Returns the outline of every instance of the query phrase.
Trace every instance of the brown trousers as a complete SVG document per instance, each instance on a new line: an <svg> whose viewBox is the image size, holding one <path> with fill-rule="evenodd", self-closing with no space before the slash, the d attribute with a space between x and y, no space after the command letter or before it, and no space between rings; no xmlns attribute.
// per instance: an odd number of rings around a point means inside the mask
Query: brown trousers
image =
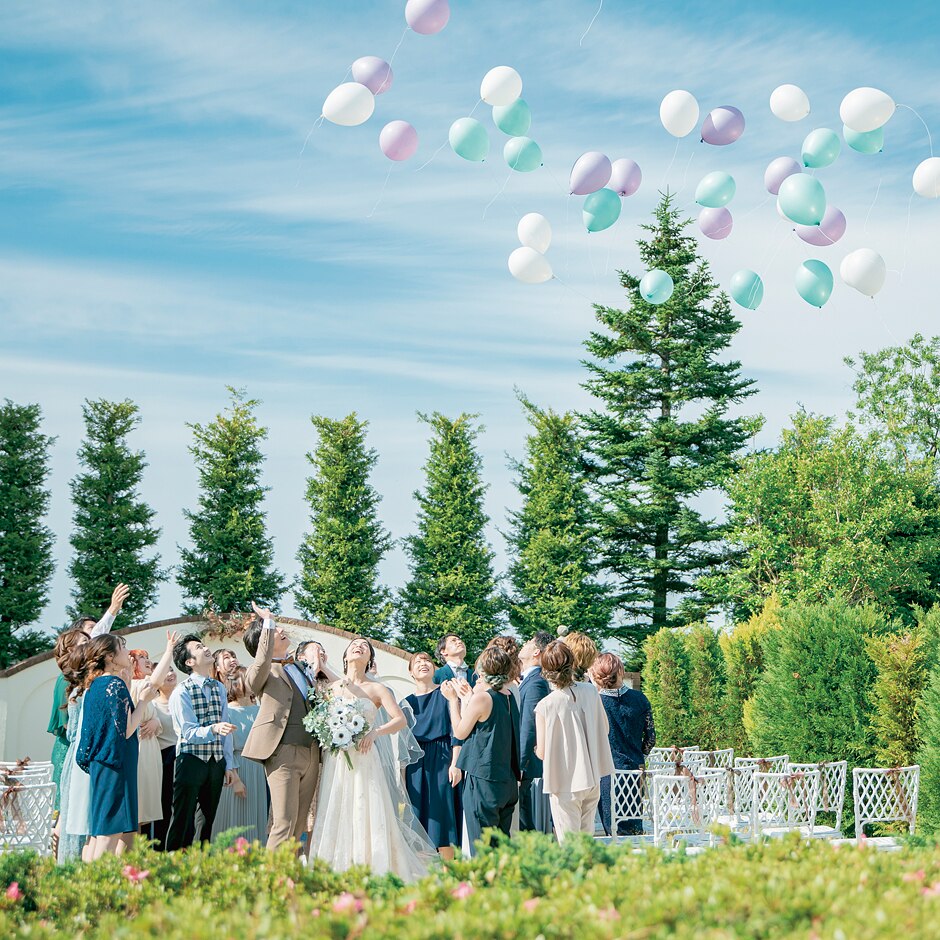
<svg viewBox="0 0 940 940"><path fill-rule="evenodd" d="M298 841L307 828L308 815L319 782L320 762L319 747L315 744L307 746L284 744L279 746L263 764L270 792L272 822L266 845L268 849L273 849L292 838Z"/></svg>

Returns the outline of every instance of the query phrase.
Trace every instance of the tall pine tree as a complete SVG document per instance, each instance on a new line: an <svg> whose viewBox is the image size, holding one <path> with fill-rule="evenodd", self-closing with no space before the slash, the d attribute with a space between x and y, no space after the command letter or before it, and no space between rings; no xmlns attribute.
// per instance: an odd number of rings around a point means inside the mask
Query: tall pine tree
<svg viewBox="0 0 940 940"><path fill-rule="evenodd" d="M132 589L122 609L130 623L141 622L156 602L160 583L168 578L166 572L159 567L159 555L147 555L157 542L160 532L152 523L156 512L140 498L139 488L147 463L143 452L132 450L126 438L140 424L139 407L131 401L87 400L83 406L85 437L77 455L81 471L70 483L74 508L71 542L74 553L68 570L75 583L69 617L89 616L95 618L109 605L115 584L125 581Z"/></svg>
<svg viewBox="0 0 940 940"><path fill-rule="evenodd" d="M305 537L297 555L302 568L295 596L297 605L306 617L380 640L387 640L391 609L390 592L378 582L378 565L391 546L391 538L378 519L377 512L380 497L368 480L377 460L377 451L366 447L366 421L360 421L354 412L339 421L322 416L313 416L311 420L319 435L318 448L307 456L315 471L307 482L307 498L311 511L311 531Z"/></svg>
<svg viewBox="0 0 940 940"><path fill-rule="evenodd" d="M720 360L740 326L725 295L711 277L707 262L696 254L696 240L683 232L687 225L667 193L655 211L655 223L644 226L651 236L637 243L645 268L666 270L676 285L668 301L654 306L640 297L638 277L621 271L621 283L629 296L626 310L596 306L596 318L604 330L593 332L585 345L593 359L585 363L590 375L584 387L597 399L597 407L582 417L586 432L586 465L595 492L604 568L615 581L616 600L627 622L621 633L636 640L650 630L701 620L711 604L696 589L697 579L724 564L728 558L722 525L702 515L695 503L702 494L720 487L734 470L739 453L762 422L756 418L729 417L729 411L755 392L753 383L740 377L740 362Z"/></svg>
<svg viewBox="0 0 940 940"><path fill-rule="evenodd" d="M0 407L0 669L48 647L49 643L40 632L21 629L37 621L48 600L48 588L54 569L52 553L53 534L43 522L51 496L45 485L50 471L49 452L54 439L41 433L41 411L38 405L18 405L8 399Z"/></svg>
<svg viewBox="0 0 940 940"><path fill-rule="evenodd" d="M418 532L405 540L411 577L401 593L398 614L399 641L406 649L432 651L440 635L453 632L463 637L468 649L468 661L475 657L498 630L499 600L492 568L493 554L484 532L488 519L482 504L486 488L481 479L481 459L474 446L480 428L474 426L475 415L462 414L455 420L438 413L418 416L431 427L430 452L425 466L426 488L414 494L418 504Z"/></svg>
<svg viewBox="0 0 940 940"><path fill-rule="evenodd" d="M510 623L524 639L541 629L554 633L562 623L600 640L605 637L610 620L610 605L605 588L595 580L597 546L591 523L591 509L583 473L580 444L575 416L540 409L523 395L518 396L533 430L526 439L526 461L511 463L517 475L515 486L523 497L522 509L509 515L511 529L508 538L512 559L509 570L512 592L509 604Z"/></svg>
<svg viewBox="0 0 940 940"><path fill-rule="evenodd" d="M260 481L264 458L259 444L267 437L267 430L259 425L255 413L259 401L246 398L245 391L229 387L231 399L227 409L207 425L189 424L195 441L189 448L196 464L201 492L197 510L183 512L188 521L192 548L181 548L177 581L190 602L184 609L196 615L207 609L220 613L250 611L252 599L264 606L275 606L285 588L283 575L273 567L273 544L267 533L262 505L267 488Z"/></svg>

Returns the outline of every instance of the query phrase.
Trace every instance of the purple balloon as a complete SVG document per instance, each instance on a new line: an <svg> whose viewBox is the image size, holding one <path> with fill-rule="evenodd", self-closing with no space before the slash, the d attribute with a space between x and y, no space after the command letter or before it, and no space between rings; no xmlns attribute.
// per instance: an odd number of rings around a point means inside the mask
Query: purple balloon
<svg viewBox="0 0 940 940"><path fill-rule="evenodd" d="M385 125L380 133L379 140L380 148L385 156L394 161L403 161L409 159L415 154L418 144L418 135L413 126L407 122L400 120L395 120Z"/></svg>
<svg viewBox="0 0 940 940"><path fill-rule="evenodd" d="M796 232L803 241L815 246L826 247L836 243L844 234L846 230L846 220L844 214L836 207L828 205L826 209L822 220L818 226L796 225Z"/></svg>
<svg viewBox="0 0 940 940"><path fill-rule="evenodd" d="M363 84L375 95L379 95L390 89L393 78L393 72L388 62L376 56L366 56L358 59L351 65L351 72L353 81Z"/></svg>
<svg viewBox="0 0 940 940"><path fill-rule="evenodd" d="M731 144L740 138L745 128L745 120L741 111L732 106L722 106L712 110L707 116L701 130L702 141L709 144L721 146Z"/></svg>
<svg viewBox="0 0 940 940"><path fill-rule="evenodd" d="M724 239L731 233L733 225L733 219L729 210L723 206L719 208L703 208L698 217L699 228L707 237L717 240Z"/></svg>
<svg viewBox="0 0 940 940"><path fill-rule="evenodd" d="M611 175L606 186L622 197L629 196L635 193L641 184L642 176L640 168L636 162L622 157L611 164Z"/></svg>
<svg viewBox="0 0 940 940"><path fill-rule="evenodd" d="M450 12L448 0L407 0L405 11L405 18L408 25L414 31L419 34L428 35L436 34L443 30L449 20Z"/></svg>
<svg viewBox="0 0 940 940"><path fill-rule="evenodd" d="M781 185L787 177L803 172L803 166L794 159L789 157L780 157L773 160L768 166L764 175L764 185L768 192L777 196Z"/></svg>
<svg viewBox="0 0 940 940"><path fill-rule="evenodd" d="M578 158L571 171L569 188L572 195L588 195L605 187L611 178L612 168L611 162L607 156L599 152L587 152Z"/></svg>

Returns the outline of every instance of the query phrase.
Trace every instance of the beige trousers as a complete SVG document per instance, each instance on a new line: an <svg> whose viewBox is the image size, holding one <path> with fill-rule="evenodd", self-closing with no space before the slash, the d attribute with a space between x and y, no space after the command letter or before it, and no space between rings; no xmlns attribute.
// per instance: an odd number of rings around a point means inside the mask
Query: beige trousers
<svg viewBox="0 0 940 940"><path fill-rule="evenodd" d="M320 762L319 747L315 744L307 746L285 744L278 747L263 764L270 792L272 822L266 845L268 849L273 849L292 838L298 840L307 828L308 815L319 780Z"/></svg>
<svg viewBox="0 0 940 940"><path fill-rule="evenodd" d="M571 832L585 832L593 834L595 826L595 815L600 796L600 785L593 788L572 793L550 794L550 804L555 833L559 842L563 842L565 837Z"/></svg>

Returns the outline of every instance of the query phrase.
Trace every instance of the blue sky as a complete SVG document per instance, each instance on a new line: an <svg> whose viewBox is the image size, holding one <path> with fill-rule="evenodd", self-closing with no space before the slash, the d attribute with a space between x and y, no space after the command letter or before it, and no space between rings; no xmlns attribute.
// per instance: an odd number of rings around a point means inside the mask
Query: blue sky
<svg viewBox="0 0 940 940"><path fill-rule="evenodd" d="M888 126L885 154L866 158L847 150L819 176L850 224L843 242L828 250L805 247L778 217L762 186L763 169L774 156L798 153L803 136L816 126L838 127L838 102L856 85L875 85L914 108L940 136L940 15L928 3L831 3L819 9L728 3L642 4L607 1L581 44L598 2L452 2L451 22L439 36L403 35L403 0L269 3L42 4L10 1L0 17L0 396L42 404L48 433L55 434L52 513L59 567L45 621L59 624L68 595L69 479L75 474L83 397L133 398L143 410L136 441L150 461L143 494L159 512L163 562L172 564L187 536L181 513L197 496L185 422L211 420L233 383L261 399L268 440L269 519L280 567L292 576L304 524L305 451L315 445L308 415L358 413L370 421L385 522L397 539L411 531L426 445L415 411L480 412L492 540L502 565L505 510L516 503L506 455L519 456L525 429L513 388L557 409L586 407L580 345L593 323L590 302L622 303L615 268L639 269L634 242L662 187L669 186L692 215L694 184L708 170L725 169L736 177L735 232L724 242L701 242L721 282L742 266L765 277L765 301L757 313L744 312L733 352L762 390L749 406L769 417L758 444L771 443L797 404L836 414L852 399L842 356L936 332L935 278L940 203L910 197L912 169L930 153L923 128L910 112L898 111ZM519 70L546 166L530 175L511 174L499 156L503 141L482 104L473 112L491 129L491 160L474 166L442 148L450 122L474 109L485 71L503 63ZM645 178L613 229L589 237L580 223L580 199L566 197L567 170L581 152L594 149L638 160ZM807 257L821 257L836 271L843 254L862 246L880 251L892 273L875 303L840 284L822 312L806 306L792 288L793 271ZM323 99L359 55L393 55L395 83L361 128L314 127ZM733 103L745 113L748 130L732 148L706 147L693 134L676 145L658 123L658 102L672 88L687 88L708 108ZM506 268L519 216L532 210L548 215L556 234L548 256L563 282L529 288L513 281ZM393 118L413 122L421 140L416 160L391 167L377 148L378 131ZM766 104L772 89L787 81L808 92L814 111L798 125L776 121ZM153 615L172 616L180 606L177 589L168 584ZM404 557L396 548L383 572L394 587L405 578Z"/></svg>

